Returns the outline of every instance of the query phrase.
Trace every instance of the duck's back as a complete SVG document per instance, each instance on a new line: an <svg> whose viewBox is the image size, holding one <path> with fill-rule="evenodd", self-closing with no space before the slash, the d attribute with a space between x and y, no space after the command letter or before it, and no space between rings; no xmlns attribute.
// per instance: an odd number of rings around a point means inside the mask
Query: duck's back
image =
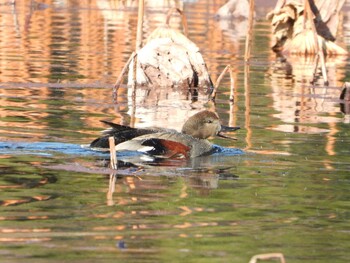
<svg viewBox="0 0 350 263"><path fill-rule="evenodd" d="M115 140L115 144L119 144L123 142L127 141L139 136L156 132L158 131L155 129L139 129L110 122L106 121L102 121L103 123L107 124L112 127L104 131L103 132L103 136L100 137L96 139L92 142L90 143L90 147L95 148L109 148L109 137L113 136Z"/></svg>

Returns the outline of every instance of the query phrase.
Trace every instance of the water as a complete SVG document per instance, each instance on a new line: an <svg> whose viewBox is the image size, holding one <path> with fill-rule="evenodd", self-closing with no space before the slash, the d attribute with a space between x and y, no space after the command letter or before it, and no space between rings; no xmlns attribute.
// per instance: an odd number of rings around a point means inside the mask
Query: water
<svg viewBox="0 0 350 263"><path fill-rule="evenodd" d="M222 2L216 4L200 1L181 4L188 16L190 38L199 46L214 81L227 64L232 64L235 81L235 104L229 103L229 77L224 77L215 105L207 102L205 92L200 90L195 94L176 89L147 90L139 88L135 101L124 85L119 92L117 104L113 103L111 92L115 80L134 48L137 9L133 5L126 8L111 1L45 1L42 5L18 0L15 7L4 2L0 3L0 189L0 262L247 262L255 254L277 252L283 253L288 262L348 262L349 240L349 200L350 142L348 117L341 112L339 97L342 83L348 80L348 58L326 61L330 85L325 87L320 75L314 87L309 84L311 62L292 59L278 59L270 49L271 36L269 23L263 17L275 4L258 3L249 76L245 75L243 62L245 27L244 22L231 25L216 21L213 17ZM118 172L114 175L108 167L108 153L95 152L83 147L99 135L105 127L99 120L106 120L142 127L153 125L178 129L186 118L205 107L217 111L224 124L242 126L234 135L238 141L213 138L213 143L229 148L243 150L245 154L221 154L190 160L147 161L130 153L122 154ZM164 18L162 7L147 7L144 31L147 36ZM341 34L347 48L349 44L348 10L346 6ZM171 25L181 30L178 18L174 18Z"/></svg>

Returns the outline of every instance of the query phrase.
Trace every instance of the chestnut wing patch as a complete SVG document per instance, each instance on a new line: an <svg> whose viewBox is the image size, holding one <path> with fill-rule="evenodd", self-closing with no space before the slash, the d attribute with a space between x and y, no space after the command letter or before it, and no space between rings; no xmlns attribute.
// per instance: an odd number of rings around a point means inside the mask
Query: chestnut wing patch
<svg viewBox="0 0 350 263"><path fill-rule="evenodd" d="M187 158L191 155L190 154L191 147L185 145L181 143L169 140L153 138L149 139L145 139L141 144L143 146L151 147L145 153L156 156L159 156L165 158L179 158L183 157Z"/></svg>

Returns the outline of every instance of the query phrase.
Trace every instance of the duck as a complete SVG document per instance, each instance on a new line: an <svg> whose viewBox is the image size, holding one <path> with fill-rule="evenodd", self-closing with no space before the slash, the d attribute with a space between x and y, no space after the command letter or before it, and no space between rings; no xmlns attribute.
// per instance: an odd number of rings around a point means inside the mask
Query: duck
<svg viewBox="0 0 350 263"><path fill-rule="evenodd" d="M109 149L109 137L114 136L116 147L116 151L135 151L160 158L193 158L212 154L218 151L218 147L207 140L212 136L216 136L228 139L236 140L235 138L226 136L224 133L238 130L241 127L232 127L221 125L219 117L214 111L204 110L192 115L184 124L180 133L175 130L163 128L135 128L114 123L102 120L102 122L110 126L107 130L103 131L103 135L90 143L90 147L96 149Z"/></svg>

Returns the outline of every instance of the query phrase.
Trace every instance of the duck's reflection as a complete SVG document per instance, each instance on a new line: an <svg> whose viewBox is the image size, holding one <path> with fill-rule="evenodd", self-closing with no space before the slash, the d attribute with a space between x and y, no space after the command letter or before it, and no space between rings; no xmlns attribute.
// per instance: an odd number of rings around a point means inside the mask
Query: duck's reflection
<svg viewBox="0 0 350 263"><path fill-rule="evenodd" d="M220 180L235 180L239 177L232 171L235 171L235 165L232 165L232 156L225 161L225 157L211 156L206 156L184 160L158 159L151 162L139 162L136 164L129 162L118 160L118 170L109 174L109 186L107 192L107 205L110 206L121 203L114 198L114 193L118 192L137 193L138 196L144 189L155 190L166 189L166 184L160 184L161 178L178 181L182 181L182 187L178 194L179 198L184 198L188 196L188 192L194 190L201 196L209 194L213 189L218 189ZM157 176L155 180L148 179L150 175ZM128 169L128 173L122 173L119 171Z"/></svg>

